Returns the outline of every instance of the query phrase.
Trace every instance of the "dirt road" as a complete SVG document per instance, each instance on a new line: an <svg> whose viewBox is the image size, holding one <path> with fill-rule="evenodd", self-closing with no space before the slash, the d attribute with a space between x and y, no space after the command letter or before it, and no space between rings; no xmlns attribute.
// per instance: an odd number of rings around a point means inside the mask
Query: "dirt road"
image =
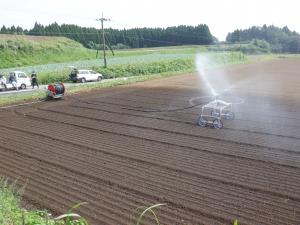
<svg viewBox="0 0 300 225"><path fill-rule="evenodd" d="M282 59L257 64L233 66L223 71L218 70L211 72L227 74L226 82L231 85L223 94L234 102L235 120L225 121L223 129L201 128L196 124L200 111L199 107L188 107L192 104L200 104L208 101L206 90L200 78L195 74L183 75L125 86L101 90L81 96L67 97L65 101L46 102L35 105L0 111L0 118L5 121L0 130L0 174L27 184L24 200L29 204L39 208L49 208L55 214L64 213L72 205L79 202L89 202L78 211L93 224L128 224L135 213L137 207L160 203L167 203L159 211L158 215L162 224L230 224L236 218L241 224L300 225L300 122L299 118L300 106L300 59ZM145 220L150 224L155 223L148 215Z"/></svg>

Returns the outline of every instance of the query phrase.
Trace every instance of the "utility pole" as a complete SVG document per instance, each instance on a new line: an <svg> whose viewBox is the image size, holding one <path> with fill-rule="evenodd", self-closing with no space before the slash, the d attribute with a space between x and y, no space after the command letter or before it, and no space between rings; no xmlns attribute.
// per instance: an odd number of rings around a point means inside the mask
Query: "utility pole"
<svg viewBox="0 0 300 225"><path fill-rule="evenodd" d="M104 28L104 21L109 21L111 20L103 17L103 13L102 12L102 17L98 19L95 20L100 21L101 21L102 37L103 51L104 65L105 69L107 66L106 51L105 37Z"/></svg>

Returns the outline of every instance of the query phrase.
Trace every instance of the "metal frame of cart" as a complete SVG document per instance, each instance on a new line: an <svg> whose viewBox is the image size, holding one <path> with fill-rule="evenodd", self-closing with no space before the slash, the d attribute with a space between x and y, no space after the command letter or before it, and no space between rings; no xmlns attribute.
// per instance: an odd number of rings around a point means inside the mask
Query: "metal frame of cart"
<svg viewBox="0 0 300 225"><path fill-rule="evenodd" d="M200 116L198 120L198 125L202 127L205 127L209 125L215 127L213 128L219 129L223 128L223 124L222 119L230 120L234 119L234 114L232 111L232 103L228 103L224 101L215 99L217 100L215 100L210 102L202 106L202 111Z"/></svg>

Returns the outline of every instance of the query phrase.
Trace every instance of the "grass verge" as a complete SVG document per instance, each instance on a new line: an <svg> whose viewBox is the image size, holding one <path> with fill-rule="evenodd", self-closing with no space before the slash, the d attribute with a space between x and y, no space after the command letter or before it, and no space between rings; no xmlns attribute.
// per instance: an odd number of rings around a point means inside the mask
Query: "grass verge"
<svg viewBox="0 0 300 225"><path fill-rule="evenodd" d="M0 95L0 106L7 106L16 104L20 104L27 103L33 101L41 100L45 99L45 97L46 95L44 90L39 90L35 92L22 93L22 92L15 93L13 92L10 94Z"/></svg>
<svg viewBox="0 0 300 225"><path fill-rule="evenodd" d="M0 68L18 67L23 66L50 63L71 61L83 59L93 59L95 55L95 51L84 48L80 43L64 37L50 37L38 36L16 35L10 35L0 34Z"/></svg>

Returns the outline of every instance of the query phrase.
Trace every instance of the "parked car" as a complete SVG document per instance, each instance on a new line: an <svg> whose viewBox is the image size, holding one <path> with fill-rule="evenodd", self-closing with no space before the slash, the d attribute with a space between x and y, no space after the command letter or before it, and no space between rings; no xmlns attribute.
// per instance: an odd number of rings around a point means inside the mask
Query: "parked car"
<svg viewBox="0 0 300 225"><path fill-rule="evenodd" d="M31 85L31 81L29 77L27 76L25 72L19 71L13 71L9 73L9 77L5 79L6 81L6 83L3 83L3 81L0 85L0 90L5 90L14 89L18 90L19 89L25 89L29 86ZM14 81L10 81L12 80L8 78L11 77L15 80Z"/></svg>
<svg viewBox="0 0 300 225"><path fill-rule="evenodd" d="M103 79L103 75L92 70L81 70L73 69L70 75L70 80L72 80L74 82L79 82L84 83L88 81L101 81Z"/></svg>

